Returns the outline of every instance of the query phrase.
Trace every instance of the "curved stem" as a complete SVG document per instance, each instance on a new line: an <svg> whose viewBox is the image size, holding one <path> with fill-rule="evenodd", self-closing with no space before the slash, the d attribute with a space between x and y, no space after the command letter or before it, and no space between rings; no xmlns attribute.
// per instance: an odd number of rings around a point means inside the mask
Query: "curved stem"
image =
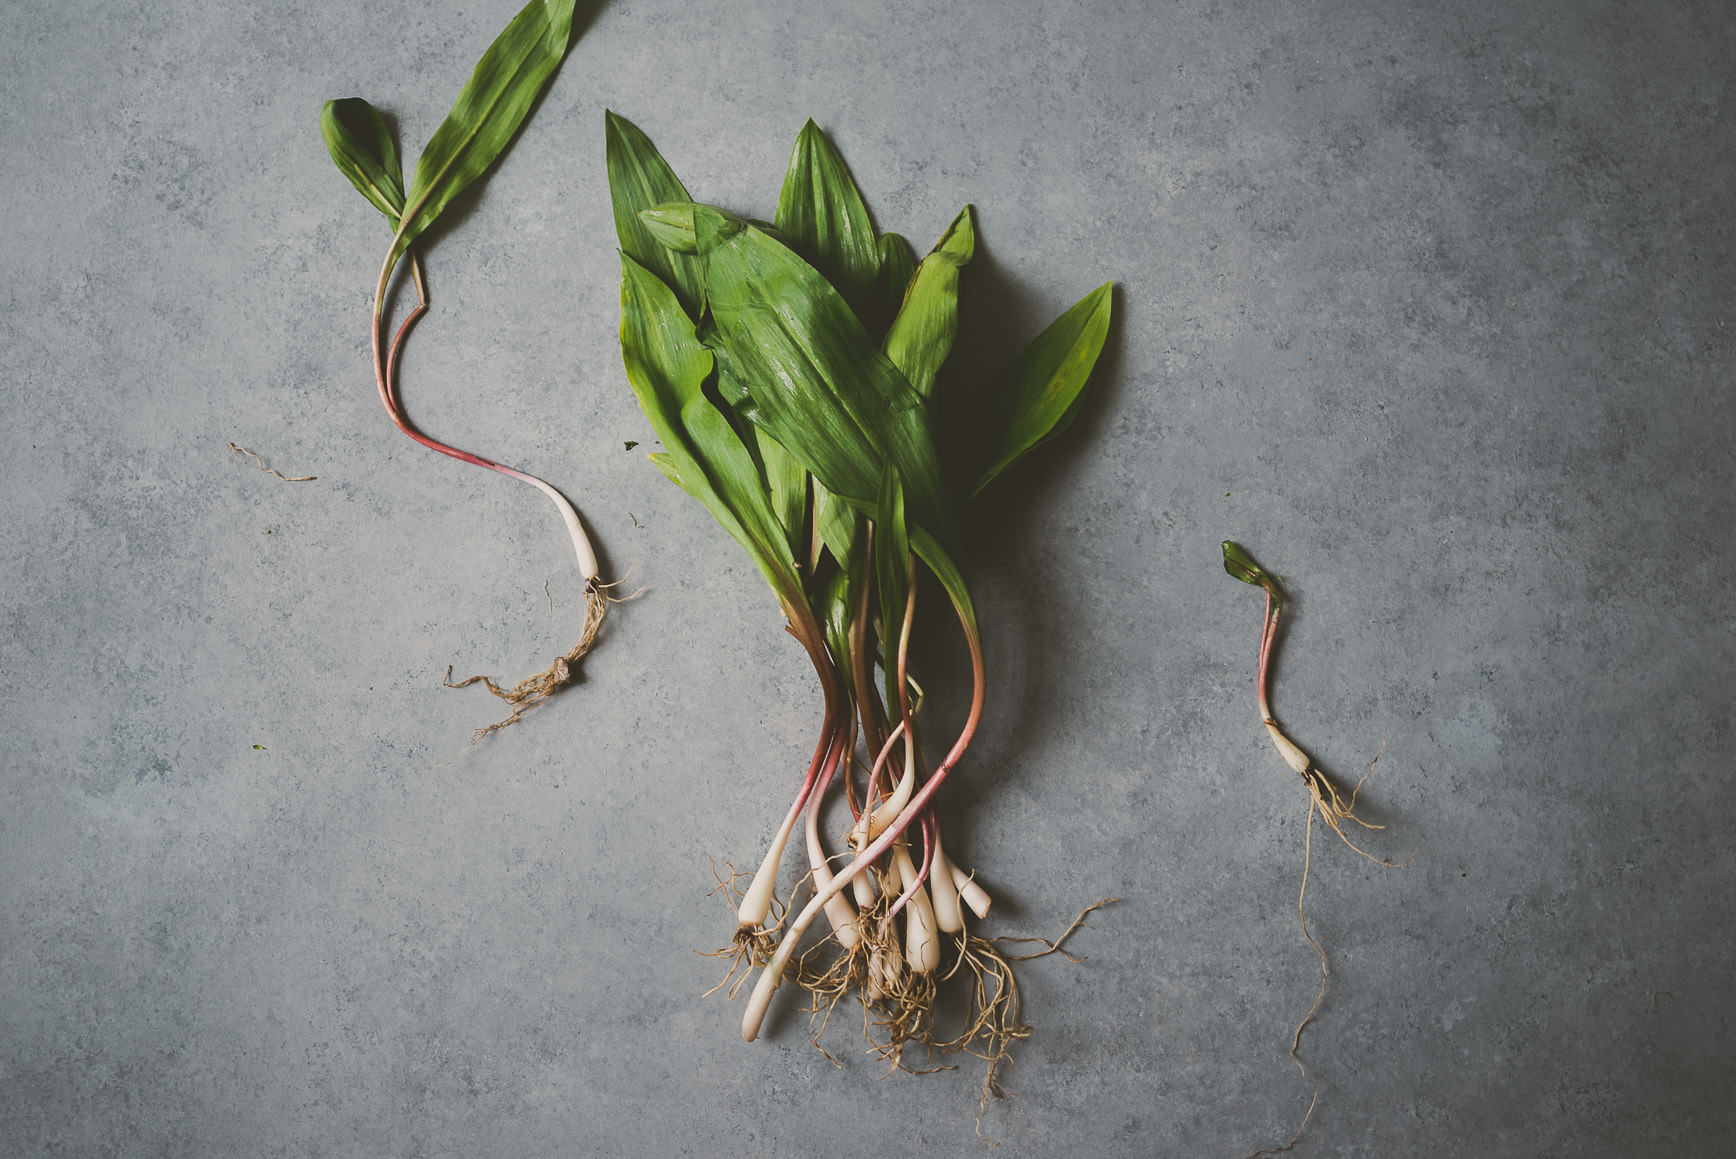
<svg viewBox="0 0 1736 1159"><path fill-rule="evenodd" d="M429 307L419 256L411 253L412 276L418 293L418 304L401 325L388 351L385 347L386 321L384 315L386 292L397 261L397 242L395 238L383 264L373 297L370 336L377 389L389 417L401 431L423 446L464 462L489 469L535 486L555 503L571 539L580 570L587 583L595 582L599 569L596 556L573 506L556 488L538 478L431 438L416 428L402 412L397 393L397 371L403 343L411 327Z"/></svg>

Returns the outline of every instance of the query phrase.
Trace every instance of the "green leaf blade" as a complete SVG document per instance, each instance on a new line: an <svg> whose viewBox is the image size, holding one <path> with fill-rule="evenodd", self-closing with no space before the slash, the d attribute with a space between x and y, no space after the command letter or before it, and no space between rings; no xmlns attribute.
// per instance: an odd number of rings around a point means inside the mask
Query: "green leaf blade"
<svg viewBox="0 0 1736 1159"><path fill-rule="evenodd" d="M704 286L699 264L690 256L664 247L643 215L660 207L691 202L687 190L647 136L631 122L609 110L605 114L606 162L613 215L621 250L672 287L690 317L697 317Z"/></svg>
<svg viewBox="0 0 1736 1159"><path fill-rule="evenodd" d="M444 122L439 126L416 165L394 251L399 254L438 217L452 199L485 173L510 142L566 54L570 44L575 0L531 0L484 53Z"/></svg>
<svg viewBox="0 0 1736 1159"><path fill-rule="evenodd" d="M973 498L1010 465L1067 428L1076 416L1083 390L1105 342L1111 318L1113 283L1105 283L1061 315L1021 353L1007 375L1007 417L1000 445L991 464L973 488Z"/></svg>
<svg viewBox="0 0 1736 1159"><path fill-rule="evenodd" d="M726 416L705 395L703 385L713 369L713 356L698 342L694 326L670 288L652 273L623 254L621 346L629 383L665 450L652 459L671 480L701 502L746 551L777 594L785 601L802 598L799 574L786 534L770 504L760 469Z"/></svg>
<svg viewBox="0 0 1736 1159"><path fill-rule="evenodd" d="M326 102L322 108L320 122L322 137L336 166L369 201L384 214L396 230L405 204L402 167L397 145L378 110L364 98L344 98Z"/></svg>
<svg viewBox="0 0 1736 1159"><path fill-rule="evenodd" d="M1225 540L1222 544L1224 566L1227 574L1245 583L1263 588L1272 599L1274 611L1281 607L1285 598L1284 588L1279 578L1258 565L1247 551L1233 541Z"/></svg>
<svg viewBox="0 0 1736 1159"><path fill-rule="evenodd" d="M816 270L762 230L748 224L711 252L706 264L706 293L715 327L709 340L729 378L751 395L750 419L768 430L830 491L870 517L876 512L883 465L890 459L898 472L912 517L944 543L956 543L957 531L943 485L928 411L894 364L872 343L858 318L841 296Z"/></svg>
<svg viewBox="0 0 1736 1159"><path fill-rule="evenodd" d="M912 247L908 240L898 234L889 232L880 236L877 243L880 265L877 291L886 318L894 318L902 305L909 284L915 273L918 263Z"/></svg>
<svg viewBox="0 0 1736 1159"><path fill-rule="evenodd" d="M880 259L876 236L867 207L838 150L810 118L798 135L779 197L774 226L787 242L841 292L853 308L859 308L871 294L878 276Z"/></svg>
<svg viewBox="0 0 1736 1159"><path fill-rule="evenodd" d="M973 209L966 205L910 278L900 307L882 347L923 399L931 398L938 373L952 351L957 332L959 280L963 266L973 258L975 241Z"/></svg>

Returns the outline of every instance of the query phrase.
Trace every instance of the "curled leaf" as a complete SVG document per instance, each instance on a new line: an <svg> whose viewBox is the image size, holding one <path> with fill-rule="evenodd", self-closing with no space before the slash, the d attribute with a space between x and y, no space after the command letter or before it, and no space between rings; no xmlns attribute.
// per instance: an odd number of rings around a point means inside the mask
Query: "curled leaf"
<svg viewBox="0 0 1736 1159"><path fill-rule="evenodd" d="M325 102L321 112L321 133L333 161L357 189L397 227L405 202L401 162L396 143L378 110L364 98L344 98Z"/></svg>
<svg viewBox="0 0 1736 1159"><path fill-rule="evenodd" d="M1280 608L1284 601L1284 588L1279 578L1260 567L1246 550L1234 542L1227 540L1222 543L1224 566L1229 575L1245 583L1263 588L1272 599L1274 611Z"/></svg>

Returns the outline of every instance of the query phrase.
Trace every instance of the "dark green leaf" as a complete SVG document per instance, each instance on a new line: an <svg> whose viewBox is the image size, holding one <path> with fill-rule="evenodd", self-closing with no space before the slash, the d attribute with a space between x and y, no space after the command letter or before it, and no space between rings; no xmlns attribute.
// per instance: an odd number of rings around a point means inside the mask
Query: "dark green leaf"
<svg viewBox="0 0 1736 1159"><path fill-rule="evenodd" d="M754 444L762 469L768 498L777 521L784 529L793 554L799 557L802 552L802 538L806 523L809 475L799 461L762 429L753 427Z"/></svg>
<svg viewBox="0 0 1736 1159"><path fill-rule="evenodd" d="M819 618L837 670L842 673L851 671L850 624L857 594L853 588L849 571L840 570L833 573L825 583L818 602ZM848 702L852 700L850 682L843 679L840 690ZM848 716L849 708L844 706L843 711Z"/></svg>
<svg viewBox="0 0 1736 1159"><path fill-rule="evenodd" d="M956 542L956 529L943 488L927 408L889 359L874 346L854 313L831 285L790 250L757 228L748 224L711 252L706 263L706 296L715 325L707 340L717 354L722 376L740 384L751 395L747 415L788 449L829 491L871 517L876 510L883 466L889 458L896 467L913 521L927 528L942 545Z"/></svg>
<svg viewBox="0 0 1736 1159"><path fill-rule="evenodd" d="M972 601L961 571L951 554L922 527L910 527L910 543L915 553L929 568L952 599L962 621L967 635L974 638L977 634L977 624Z"/></svg>
<svg viewBox="0 0 1736 1159"><path fill-rule="evenodd" d="M621 250L670 285L691 317L697 317L702 293L702 277L697 263L685 254L671 251L658 241L640 214L666 204L690 202L687 191L652 143L635 125L612 112L605 112L607 170L614 218Z"/></svg>
<svg viewBox="0 0 1736 1159"><path fill-rule="evenodd" d="M364 98L346 98L326 102L321 111L321 133L330 154L339 169L364 196L387 217L396 230L405 201L401 162L396 144L379 112Z"/></svg>
<svg viewBox="0 0 1736 1159"><path fill-rule="evenodd" d="M782 601L802 600L799 574L784 531L769 504L758 466L727 417L704 394L703 386L712 369L712 357L698 341L692 322L666 284L623 254L621 344L629 383L665 449L651 458L665 474L706 506L721 525L744 547Z"/></svg>
<svg viewBox="0 0 1736 1159"><path fill-rule="evenodd" d="M630 451L640 443L636 440L626 440L624 443L624 450Z"/></svg>
<svg viewBox="0 0 1736 1159"><path fill-rule="evenodd" d="M960 270L974 256L973 210L967 204L911 277L901 305L882 347L917 392L926 399L931 397L936 376L951 352L956 335Z"/></svg>
<svg viewBox="0 0 1736 1159"><path fill-rule="evenodd" d="M811 119L799 133L779 197L775 226L789 246L813 264L844 296L853 307L859 307L872 291L879 271L879 253L869 212L837 149Z"/></svg>
<svg viewBox="0 0 1736 1159"><path fill-rule="evenodd" d="M569 49L575 0L531 0L484 53L443 124L438 128L417 163L393 253L399 254L433 222L454 197L483 174L508 144Z"/></svg>
<svg viewBox="0 0 1736 1159"><path fill-rule="evenodd" d="M1008 416L997 455L974 489L973 496L1016 460L1067 428L1075 417L1081 394L1106 338L1111 314L1112 284L1107 283L1092 292L1056 320L1025 349L1008 372L1007 397Z"/></svg>

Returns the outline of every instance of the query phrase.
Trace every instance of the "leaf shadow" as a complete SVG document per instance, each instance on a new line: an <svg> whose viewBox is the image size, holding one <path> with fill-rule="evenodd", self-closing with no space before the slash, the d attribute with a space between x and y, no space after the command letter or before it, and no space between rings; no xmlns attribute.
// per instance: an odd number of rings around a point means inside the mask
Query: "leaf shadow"
<svg viewBox="0 0 1736 1159"><path fill-rule="evenodd" d="M1017 781L1050 773L1018 755L1032 750L1032 739L1054 728L1068 694L1066 670L1047 658L1072 655L1080 604L1064 584L1037 589L1017 582L992 584L997 606L982 609L989 690L982 733L948 785L954 807L946 809L946 845L966 863L980 847L979 820L990 795ZM1011 274L980 238L961 291L959 335L937 394L937 433L955 496L964 496L993 458L1004 423L996 390L1018 352L1048 324L1034 295ZM1016 577L1033 569L1027 560L1029 516L1044 493L1073 471L1105 432L1125 387L1122 370L1125 346L1121 287L1116 286L1109 331L1075 421L1060 437L1034 451L961 509L967 552L966 570L978 592L988 577ZM933 722L962 720L968 708L970 681L968 655L957 633L919 633L913 663L933 676ZM1011 895L996 893L996 910L1010 916L1020 912ZM1018 664L996 667L995 650L1020 657ZM937 586L928 606L946 606Z"/></svg>

